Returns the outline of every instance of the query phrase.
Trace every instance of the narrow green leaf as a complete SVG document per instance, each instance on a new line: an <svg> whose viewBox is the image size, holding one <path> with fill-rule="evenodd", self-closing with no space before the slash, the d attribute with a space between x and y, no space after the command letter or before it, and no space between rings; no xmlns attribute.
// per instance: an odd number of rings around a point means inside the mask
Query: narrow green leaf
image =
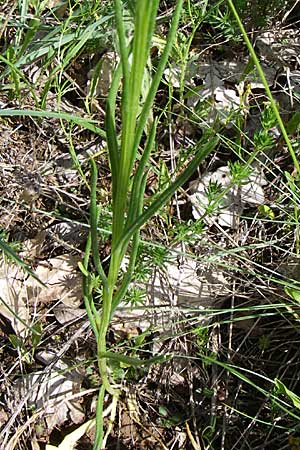
<svg viewBox="0 0 300 450"><path fill-rule="evenodd" d="M275 383L275 387L278 389L279 393L281 393L287 396L292 402L295 407L300 410L300 397L286 387L284 383L279 380L280 379L275 378L274 383Z"/></svg>
<svg viewBox="0 0 300 450"><path fill-rule="evenodd" d="M176 191L179 187L183 185L191 176L197 168L202 160L206 158L216 146L219 140L216 136L207 143L203 145L188 166L176 179L165 191L161 193L153 203L138 217L134 223L130 225L128 229L126 229L118 244L122 248L126 247L126 246L133 234L147 222L163 205Z"/></svg>
<svg viewBox="0 0 300 450"><path fill-rule="evenodd" d="M47 287L35 274L27 264L13 251L11 247L7 244L0 238L0 250L2 250L4 254L8 257L19 266L32 277L40 284L44 287Z"/></svg>
<svg viewBox="0 0 300 450"><path fill-rule="evenodd" d="M300 303L300 290L298 289L288 287L284 287L286 288L284 289L287 295L288 295L294 300L298 303Z"/></svg>
<svg viewBox="0 0 300 450"><path fill-rule="evenodd" d="M282 120L279 110L273 96L270 88L263 69L253 46L250 40L243 24L234 4L233 0L227 0L229 6L235 18L244 40L248 49L250 55L255 65L260 78L264 86L267 95L270 101L270 103L275 115L280 129L285 142L287 146L294 164L294 166L298 174L300 171L300 165L298 159L288 135L287 131Z"/></svg>
<svg viewBox="0 0 300 450"><path fill-rule="evenodd" d="M87 314L94 333L97 339L99 338L98 332L99 328L99 314L94 314L95 309L92 294L92 289L90 281L90 275L88 271L88 267L91 250L91 232L89 234L86 245L84 258L83 263L78 263L79 267L83 274L82 286L84 303Z"/></svg>
<svg viewBox="0 0 300 450"><path fill-rule="evenodd" d="M129 262L127 271L124 277L121 285L113 297L112 302L111 313L111 317L113 316L114 312L126 293L133 276L134 271L140 242L140 230L137 230L135 234L133 235ZM137 197L139 202L136 205L137 213L136 211L137 216L142 213L143 203L143 195L140 195ZM140 191L144 194L147 178L147 174L144 174L140 184Z"/></svg>
<svg viewBox="0 0 300 450"><path fill-rule="evenodd" d="M101 358L104 358L114 360L125 364L129 366L136 367L148 366L153 364L162 363L169 361L173 357L172 355L164 356L157 356L146 360L142 360L138 358L131 357L117 353L116 353L108 351L104 353L100 353L98 356Z"/></svg>
<svg viewBox="0 0 300 450"><path fill-rule="evenodd" d="M141 188L141 184L143 179L144 173L145 168L149 160L154 144L156 134L157 120L155 120L151 128L146 144L144 151L140 160L138 166L137 170L134 176L132 190L130 197L130 202L128 211L128 215L126 224L126 228L128 228L130 224L134 222L134 221L141 212L139 206L137 206L141 204L141 198L143 202L144 193L144 189Z"/></svg>
<svg viewBox="0 0 300 450"><path fill-rule="evenodd" d="M289 120L286 125L286 130L289 135L290 133L290 135L295 133L299 127L300 123L300 115L299 111L295 111L292 116Z"/></svg>
<svg viewBox="0 0 300 450"><path fill-rule="evenodd" d="M105 132L101 129L95 125L98 121L88 119L78 116L62 112L56 111L45 111L31 110L23 109L25 110L11 109L0 109L0 117L2 116L6 117L13 116L25 116L47 118L52 118L61 119L73 122L78 125L95 133L105 138L106 136Z"/></svg>
<svg viewBox="0 0 300 450"><path fill-rule="evenodd" d="M139 146L143 131L144 131L154 99L166 65L174 42L176 35L181 12L183 3L183 0L177 0L176 7L174 12L170 29L163 52L160 59L155 75L153 79L146 99L141 112L135 132L134 149L135 154Z"/></svg>
<svg viewBox="0 0 300 450"><path fill-rule="evenodd" d="M98 222L97 192L97 180L98 176L97 167L94 159L90 159L91 169L91 183L90 206L90 219L91 241L91 245L93 260L97 271L101 279L104 286L108 285L107 284L107 278L102 265L99 252L98 243L98 232L97 228Z"/></svg>
<svg viewBox="0 0 300 450"><path fill-rule="evenodd" d="M85 277L88 277L89 274L87 270L82 263L83 262L78 262L78 266L80 270Z"/></svg>

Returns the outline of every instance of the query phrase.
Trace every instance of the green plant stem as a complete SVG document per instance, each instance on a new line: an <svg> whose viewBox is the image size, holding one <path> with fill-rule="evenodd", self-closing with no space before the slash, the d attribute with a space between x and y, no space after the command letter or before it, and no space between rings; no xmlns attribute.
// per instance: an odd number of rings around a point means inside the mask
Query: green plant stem
<svg viewBox="0 0 300 450"><path fill-rule="evenodd" d="M99 330L98 334L97 345L98 365L102 383L108 393L109 393L113 396L118 395L117 391L113 389L108 378L107 369L107 365L106 358L102 358L100 355L106 354L106 336L108 328L110 322L111 304L112 306L113 288L105 288L103 292L103 296L101 317Z"/></svg>
<svg viewBox="0 0 300 450"><path fill-rule="evenodd" d="M142 211L142 208L145 188L142 187L143 179L145 174L144 172L154 146L155 136L156 136L157 120L155 120L152 125L146 144L144 151L138 165L138 167L134 176L132 188L132 193L131 193L127 219L125 227L126 228L135 220Z"/></svg>
<svg viewBox="0 0 300 450"><path fill-rule="evenodd" d="M97 233L98 215L97 200L96 196L97 190L97 167L95 161L91 158L91 190L90 213L91 243L92 254L95 267L102 281L103 287L103 291L102 310L100 320L97 321L97 328L98 332L96 336L97 340L97 344L98 354L106 352L106 335L110 320L110 315L113 292L117 277L117 273L114 273L115 278L108 280L101 263L98 245L98 231ZM111 386L107 375L106 358L98 358L98 364L102 382L105 388L111 395L115 395L116 393Z"/></svg>
<svg viewBox="0 0 300 450"><path fill-rule="evenodd" d="M97 229L99 212L97 205L97 167L95 161L91 159L91 193L90 222L91 244L86 253L92 252L95 268L102 281L103 291L101 310L98 317L94 306L88 278L84 283L85 301L88 306L88 314L92 316L92 325L96 330L98 365L102 383L99 395L101 404L97 409L97 435L94 450L99 450L104 443L103 424L99 415L103 412L104 391L113 396L113 402L115 406L120 392L110 383L107 367L107 359L112 356L107 350L106 336L112 315L125 294L131 280L135 265L139 244L141 227L188 178L197 167L199 163L216 145L218 139L213 139L202 147L194 159L184 171L164 193L143 212L144 194L147 177L146 167L154 144L156 132L156 120L152 126L145 147L133 178L131 193L129 191L131 175L137 154L158 86L175 39L183 0L177 0L173 18L165 48L141 111L140 101L143 87L143 81L151 46L159 0L154 0L150 3L143 0L137 0L135 6L134 38L131 44L127 45L123 21L122 4L121 0L115 0L115 13L121 61L116 69L106 106L106 130L112 177L112 239L110 261L108 276L104 272L99 253ZM117 96L121 77L122 76L121 131L121 140L117 136L115 115ZM132 247L128 270L119 288L117 285L121 264L131 240ZM128 58L130 48L132 48L132 60L131 65ZM82 271L87 272L87 258ZM140 361L131 360L131 363L141 365Z"/></svg>
<svg viewBox="0 0 300 450"><path fill-rule="evenodd" d="M112 180L112 191L113 203L118 190L118 183L119 161L119 154L118 141L116 132L115 121L115 115L116 99L121 78L122 72L122 67L120 63L119 63L114 73L111 85L106 104L105 121L106 132L107 140L107 145L108 149L111 168L111 173L115 174Z"/></svg>
<svg viewBox="0 0 300 450"><path fill-rule="evenodd" d="M100 257L98 245L98 234L97 230L98 220L97 194L97 169L95 161L91 158L91 183L90 206L90 216L91 238L91 245L94 264L96 269L98 273L101 278L104 288L107 288L107 278L105 273L103 269Z"/></svg>
<svg viewBox="0 0 300 450"><path fill-rule="evenodd" d="M110 318L111 319L115 310L123 298L126 293L130 283L133 275L140 242L140 230L137 230L133 236L132 241L132 246L130 254L130 258L128 268L126 273L123 278L122 283L120 287L114 295L112 301L112 305L111 309ZM136 213L138 217L142 213L143 203L143 195L142 195L137 196L139 202L136 203ZM138 184L140 191L143 194L145 190L147 177L145 173L142 179Z"/></svg>
<svg viewBox="0 0 300 450"><path fill-rule="evenodd" d="M138 116L140 94L151 40L149 36L152 36L154 28L158 0L152 0L150 8L148 3L144 1L138 0L136 7L135 21L134 26L135 31L133 41L132 64L129 72L128 54L125 44L125 40L121 10L121 4L120 0L115 0L116 18L123 72L122 108L122 127L120 157L118 175L118 194L114 196L112 236L113 234L112 249L112 259L111 264L113 273L120 264L123 255L115 247L115 242L114 237L120 236L123 232L127 199L130 177L137 150L133 145L135 137L137 114Z"/></svg>
<svg viewBox="0 0 300 450"><path fill-rule="evenodd" d="M91 325L94 333L97 339L98 333L98 328L99 322L97 325L97 319L99 319L99 315L94 315L92 305L93 301L90 283L90 275L88 271L88 266L89 258L91 250L91 237L90 232L88 238L86 245L84 258L83 265L86 274L83 274L83 280L82 285L83 297L86 311Z"/></svg>
<svg viewBox="0 0 300 450"><path fill-rule="evenodd" d="M97 401L96 412L96 431L94 443L93 448L93 450L101 450L102 448L102 444L104 435L103 428L103 406L104 402L105 388L103 384L100 388Z"/></svg>
<svg viewBox="0 0 300 450"><path fill-rule="evenodd" d="M196 155L193 160L189 163L188 167L180 174L170 186L163 192L160 195L125 231L119 242L119 246L123 248L126 247L132 236L139 229L153 216L174 193L181 185L185 183L197 168L202 160L204 160L206 156L208 156L215 147L219 140L217 137L213 137L199 149Z"/></svg>
<svg viewBox="0 0 300 450"><path fill-rule="evenodd" d="M270 89L263 70L260 63L255 51L252 45L237 11L232 0L228 0L229 6L237 22L240 29L249 52L257 69L259 75L261 79L270 102L275 115L283 137L289 150L291 156L293 161L296 172L299 174L300 170L300 165L288 135L281 117L277 106Z"/></svg>

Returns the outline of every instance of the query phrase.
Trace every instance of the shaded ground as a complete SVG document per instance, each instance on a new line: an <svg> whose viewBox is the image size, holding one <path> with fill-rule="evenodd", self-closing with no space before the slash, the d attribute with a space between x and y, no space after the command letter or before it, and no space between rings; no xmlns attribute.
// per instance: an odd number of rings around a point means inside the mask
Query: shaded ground
<svg viewBox="0 0 300 450"><path fill-rule="evenodd" d="M298 281L298 190L287 185L284 173L294 174L293 162L277 128L270 125L267 135L273 138L271 145L263 147L255 162L267 180L263 187L265 212L248 203L235 213L236 227L224 227L220 222L220 213L213 217L213 223L197 223L193 214L189 186L184 186L173 201L143 229L143 241L135 285L145 282L157 267L167 268L166 255L171 248L214 267L221 267L227 283L227 292L215 293L208 312L196 304L196 312L179 307L167 321L171 324L163 330L157 326L147 332L137 320L115 319L109 334L110 347L127 355L146 359L158 353L175 356L166 362L145 368L135 369L121 365L111 366L112 376L121 384L122 394L108 449L285 449L296 443L299 430L299 408L273 380L278 379L299 396L299 326L298 303L285 294L284 285L288 277ZM43 273L48 291L29 284L27 273L15 272L4 257L1 271L2 295L6 284L18 291L9 305L31 328L29 333L1 304L0 315L1 368L0 431L2 450L45 449L47 444L58 445L64 436L95 415L95 401L99 380L96 361L96 343L85 316L78 263L83 258L89 212L89 154L98 154L101 254L109 265L110 199L110 173L103 136L55 118L18 117L0 117L0 226L2 235L39 274ZM189 54L192 65L187 64L183 98L176 71L179 61L172 61L172 93L166 83L161 84L153 114L165 108L158 131L159 146L153 157L153 167L149 175L147 194L158 191L168 178L192 153L203 131L204 122L217 127L224 140L199 171L215 173L221 167L239 160L238 146L244 149L243 158L254 149L255 133L261 126L266 97L262 85L253 71L249 76L252 86L237 84L248 60L242 41L227 40L214 22L207 19L195 34ZM60 110L94 118L102 128L106 93L100 90L87 108L83 98L89 97L90 72L110 50L109 33L98 49L86 45L63 70L63 80L68 82L69 91L58 100L56 81L47 91L47 76L54 70L55 62L39 58L21 66L25 79L19 92L9 86L13 78L5 63L1 62L3 88L0 92L0 108L35 109L33 86L38 100L50 110ZM273 20L267 31L259 30L256 35L257 49L263 62L268 81L286 124L293 118L296 124L290 135L295 148L299 137L299 39L297 10L283 21L284 12ZM1 46L4 53L13 41L16 10L8 15L11 25L3 28ZM94 435L91 429L77 444L78 449L91 450ZM68 9L55 19L47 9L45 22L55 29L68 14ZM0 10L1 16L8 14L12 6L8 1ZM111 401L107 398L105 419L108 424ZM82 173L76 169L72 149L77 156ZM165 301L157 307L164 314L169 303ZM141 299L138 295L129 299L135 307ZM149 249L147 242L157 243L158 250ZM182 24L182 41L188 33ZM178 256L178 267L185 266Z"/></svg>

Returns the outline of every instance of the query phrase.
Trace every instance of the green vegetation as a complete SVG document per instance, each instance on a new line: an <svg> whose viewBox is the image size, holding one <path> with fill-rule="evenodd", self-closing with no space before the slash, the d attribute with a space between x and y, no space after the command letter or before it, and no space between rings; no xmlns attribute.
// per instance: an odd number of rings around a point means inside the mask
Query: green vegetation
<svg viewBox="0 0 300 450"><path fill-rule="evenodd" d="M27 449L29 441L61 450L69 435L73 448L127 448L197 449L287 448L298 440L300 411L299 371L300 357L298 346L300 282L299 173L300 94L298 76L299 62L292 51L300 45L296 31L297 13L287 2L278 1L137 0L75 1L7 0L0 8L0 178L1 196L0 248L2 252L0 316L5 318L2 330L3 380L13 387L0 398L0 413L9 417L0 431L0 450ZM85 413L75 419L74 410L48 423L49 404L34 393L34 384L44 375L66 383L79 378L78 396L72 383L65 405L81 395ZM11 399L18 388L22 394L19 403ZM266 48L272 48L278 59L272 59ZM47 356L51 349L58 359ZM59 225L71 227L61 232ZM70 311L77 315L66 319ZM52 409L59 409L59 400Z"/></svg>

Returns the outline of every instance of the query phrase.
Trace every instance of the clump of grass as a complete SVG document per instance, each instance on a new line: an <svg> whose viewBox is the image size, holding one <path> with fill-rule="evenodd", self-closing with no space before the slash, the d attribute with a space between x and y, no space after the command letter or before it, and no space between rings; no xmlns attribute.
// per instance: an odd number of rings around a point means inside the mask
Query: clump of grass
<svg viewBox="0 0 300 450"><path fill-rule="evenodd" d="M145 223L173 194L191 175L200 163L216 145L216 138L211 138L202 144L194 158L182 173L145 209L144 204L144 194L147 177L147 166L152 149L154 145L157 119L151 124L145 147L141 155L136 171L132 174L133 167L136 162L146 124L149 119L152 104L174 41L183 1L177 1L168 37L155 74L144 102L140 104L143 86L143 80L148 61L159 1L151 1L151 7L143 1L136 2L134 16L134 33L132 43L127 43L123 22L122 6L120 0L115 0L116 24L120 54L120 62L115 71L107 102L105 122L112 181L112 228L110 261L108 275L104 270L99 256L97 227L99 214L97 203L97 167L95 161L91 160L92 179L91 184L90 237L83 266L84 272L84 294L87 311L97 340L99 368L102 380L97 411L97 433L94 448L100 449L103 441L102 420L103 396L106 391L112 395L115 403L118 397L118 390L112 386L107 374L107 359L113 355L107 353L106 336L110 321L116 309L127 291L134 269L140 241L140 229ZM97 311L93 302L91 283L91 277L88 272L88 261L90 252L92 252L94 265L103 285L103 294L101 312ZM122 79L121 124L121 134L119 138L116 129L116 103L120 79ZM129 266L120 285L117 284L122 261L130 246ZM129 187L132 175L132 188Z"/></svg>

